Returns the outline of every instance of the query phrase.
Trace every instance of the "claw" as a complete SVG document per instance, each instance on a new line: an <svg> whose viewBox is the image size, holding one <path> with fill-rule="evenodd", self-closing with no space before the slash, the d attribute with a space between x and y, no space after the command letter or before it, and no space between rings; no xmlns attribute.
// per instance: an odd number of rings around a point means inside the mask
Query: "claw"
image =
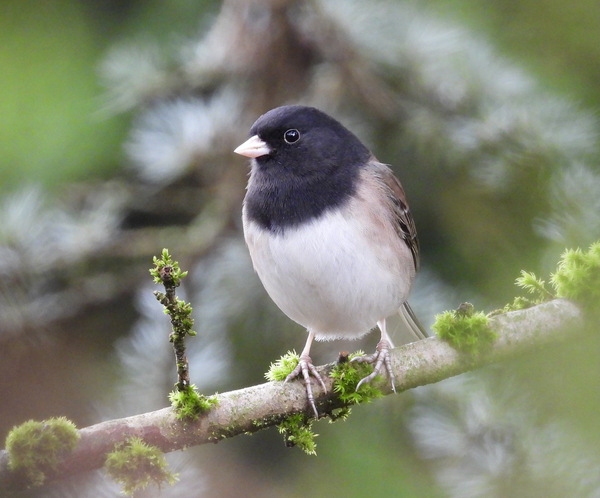
<svg viewBox="0 0 600 498"><path fill-rule="evenodd" d="M388 340L382 338L377 345L375 354L366 356L356 357L351 360L353 362L374 364L373 372L364 378L357 384L356 391L358 391L362 384L370 382L382 371L382 368L385 364L385 370L390 380L393 392L396 392L394 380L394 375L392 370L390 350L391 346Z"/></svg>
<svg viewBox="0 0 600 498"><path fill-rule="evenodd" d="M311 375L317 379L324 391L327 390L324 382L321 376L312 362L312 360L308 354L301 354L299 360L298 364L294 370L287 376L284 382L285 383L293 379L302 375L307 395L308 402L314 413L316 419L318 419L319 415L315 404L310 377Z"/></svg>

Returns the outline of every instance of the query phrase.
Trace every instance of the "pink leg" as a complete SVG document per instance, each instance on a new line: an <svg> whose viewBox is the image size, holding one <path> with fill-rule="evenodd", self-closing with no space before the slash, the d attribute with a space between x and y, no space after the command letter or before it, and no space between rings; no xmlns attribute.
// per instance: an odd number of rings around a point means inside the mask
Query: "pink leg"
<svg viewBox="0 0 600 498"><path fill-rule="evenodd" d="M318 419L319 415L315 405L310 376L311 375L317 379L324 391L326 391L326 387L321 376L313 364L309 354L312 342L315 336L313 332L309 332L309 334L304 348L300 356L297 367L286 377L285 382L287 382L297 377L302 374L307 394L308 402L312 408L316 418Z"/></svg>
<svg viewBox="0 0 600 498"><path fill-rule="evenodd" d="M357 391L363 383L367 383L371 381L382 371L382 368L385 364L385 369L390 379L393 391L396 392L395 389L394 377L391 364L390 350L393 346L392 342L387 332L385 318L377 322L381 332L381 338L376 348L376 352L371 355L354 358L352 361L356 361L360 363L364 362L374 364L373 372L369 375L361 380L357 385L356 390Z"/></svg>

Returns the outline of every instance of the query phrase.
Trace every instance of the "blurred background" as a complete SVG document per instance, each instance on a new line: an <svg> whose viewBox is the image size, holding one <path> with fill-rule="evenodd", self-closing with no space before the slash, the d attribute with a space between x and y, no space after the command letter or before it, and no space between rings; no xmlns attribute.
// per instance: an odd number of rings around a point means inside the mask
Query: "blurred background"
<svg viewBox="0 0 600 498"><path fill-rule="evenodd" d="M197 337L188 340L191 378L203 393L223 392L262 382L269 363L290 349L301 350L306 333L272 305L252 269L241 233L241 206L248 169L247 161L232 154L260 113L284 103L312 104L339 118L397 173L407 191L421 241L423 265L410 301L426 325L438 313L467 300L487 311L504 306L517 292L513 282L523 268L547 278L564 247L586 247L600 237L599 110L600 104L600 7L591 0L406 1L194 0L56 0L52 2L2 1L0 14L0 437L23 421L65 415L81 426L164 407L176 379L167 319L152 294L154 288L147 270L164 246L190 273L179 294L194 305ZM574 341L354 409L348 422L315 424L318 457L285 447L275 429L167 455L180 481L173 487L147 490L139 496L474 496L600 496L600 370L598 333L596 329ZM117 496L120 489L99 470L22 496ZM378 338L373 333L361 342L316 343L312 355L317 364L332 361L340 350L373 349Z"/></svg>

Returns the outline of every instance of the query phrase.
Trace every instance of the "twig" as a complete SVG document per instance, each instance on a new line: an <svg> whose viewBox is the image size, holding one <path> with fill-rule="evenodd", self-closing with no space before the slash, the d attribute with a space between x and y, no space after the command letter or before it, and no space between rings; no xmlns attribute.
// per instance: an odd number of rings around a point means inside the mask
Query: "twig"
<svg viewBox="0 0 600 498"><path fill-rule="evenodd" d="M196 332L192 331L193 323L191 316L192 309L190 304L184 302L177 298L175 291L180 284L180 280L188 274L180 270L177 262L172 259L167 249L163 249L161 258L154 257L155 267L149 271L154 278L155 283L162 283L165 288L165 293L154 291L155 298L165 307L165 312L171 317L172 331L169 338L172 343L175 354L178 379L176 386L179 392L190 388L190 380L188 360L185 351L185 335L195 336Z"/></svg>

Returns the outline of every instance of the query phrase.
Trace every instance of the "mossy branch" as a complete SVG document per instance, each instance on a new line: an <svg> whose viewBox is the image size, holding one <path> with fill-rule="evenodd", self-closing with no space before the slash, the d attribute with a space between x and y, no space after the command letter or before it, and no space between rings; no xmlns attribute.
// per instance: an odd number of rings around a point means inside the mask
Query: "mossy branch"
<svg viewBox="0 0 600 498"><path fill-rule="evenodd" d="M46 482L103 466L107 455L119 444L135 436L166 453L191 446L208 443L278 425L292 415L302 413L310 415L310 410L307 406L304 385L300 382L269 382L264 384L217 395L218 403L195 420L180 420L172 407L126 418L103 422L78 431L80 438L73 452L63 458L46 477ZM439 381L467 371L538 349L544 344L562 341L572 337L581 329L584 314L576 304L563 299L556 299L528 309L490 316L489 325L498 338L486 353L468 358L444 341L434 337L395 349L392 356L392 365L396 379L396 390L402 391ZM331 413L346 406L333 390L333 379L327 375L334 365L320 366L327 389L326 393L314 385L315 399L320 412ZM0 453L0 493L20 486L9 468L9 457L3 449ZM376 385L384 394L391 394L389 383L384 379Z"/></svg>

